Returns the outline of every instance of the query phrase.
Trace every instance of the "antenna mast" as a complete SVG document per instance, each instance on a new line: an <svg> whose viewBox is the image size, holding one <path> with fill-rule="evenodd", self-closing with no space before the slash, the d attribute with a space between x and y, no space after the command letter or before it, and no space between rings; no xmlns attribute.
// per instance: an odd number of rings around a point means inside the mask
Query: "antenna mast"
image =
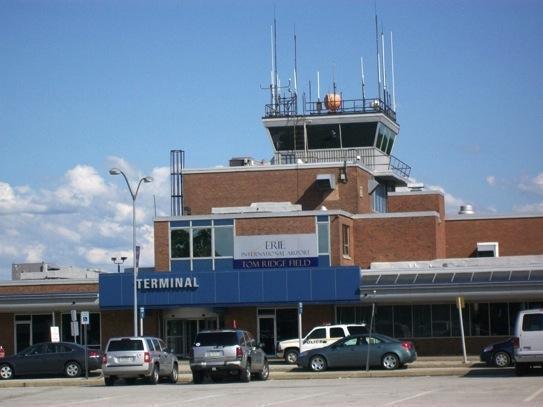
<svg viewBox="0 0 543 407"><path fill-rule="evenodd" d="M361 86L362 94L363 106L362 106L364 109L365 101L365 84L364 65L364 61L362 56L361 59Z"/></svg>
<svg viewBox="0 0 543 407"><path fill-rule="evenodd" d="M385 52L385 48L384 37L383 28L381 31L382 57L383 77L383 96L385 107L388 105L388 101L386 77L386 73Z"/></svg>
<svg viewBox="0 0 543 407"><path fill-rule="evenodd" d="M379 45L378 24L377 12L375 12L375 25L376 45L377 62L378 74L378 98L380 101L381 97L381 69L380 58Z"/></svg>
<svg viewBox="0 0 543 407"><path fill-rule="evenodd" d="M395 82L394 61L394 56L393 39L393 35L391 31L390 33L390 37L391 55L392 75L392 97L393 109L395 113L396 111L396 106L395 87Z"/></svg>

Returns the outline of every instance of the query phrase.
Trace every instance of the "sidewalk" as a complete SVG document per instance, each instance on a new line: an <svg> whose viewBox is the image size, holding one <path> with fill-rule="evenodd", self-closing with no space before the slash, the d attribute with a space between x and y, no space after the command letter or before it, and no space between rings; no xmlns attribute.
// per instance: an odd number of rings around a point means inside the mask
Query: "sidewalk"
<svg viewBox="0 0 543 407"><path fill-rule="evenodd" d="M419 357L415 362L410 364L405 368L390 371L374 368L367 372L361 365L361 369L345 369L331 370L317 373L300 369L295 365L287 365L280 359L270 359L270 380L326 379L341 378L402 377L427 376L483 376L487 375L498 376L513 374L511 368L490 368L480 362L479 356L473 355L468 357L468 363L464 365L462 356L448 357ZM98 371L90 375L89 379L81 378L70 379L66 378L40 378L5 380L0 381L0 388L15 387L39 387L62 386L95 386L104 384L102 375ZM192 382L192 374L187 360L181 360L179 367L179 384L188 384Z"/></svg>

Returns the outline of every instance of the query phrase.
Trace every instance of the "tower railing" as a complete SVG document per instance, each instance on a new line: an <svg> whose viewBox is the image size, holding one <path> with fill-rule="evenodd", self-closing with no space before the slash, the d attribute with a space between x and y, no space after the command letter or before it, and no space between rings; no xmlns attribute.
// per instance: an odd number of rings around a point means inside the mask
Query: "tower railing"
<svg viewBox="0 0 543 407"><path fill-rule="evenodd" d="M356 99L342 100L337 108L332 110L327 108L324 101L307 101L303 103L303 107L302 114L314 116L323 115L332 115L382 113L395 122L396 120L396 112L386 102L379 98L372 98L368 99ZM278 117L288 117L298 115L297 102L296 94L286 97L279 97L275 103L265 105L265 118Z"/></svg>
<svg viewBox="0 0 543 407"><path fill-rule="evenodd" d="M298 150L283 151L277 152L273 156L272 164L278 165L304 163L326 163L339 162L358 163L374 171L379 172L391 171L395 174L407 179L410 175L411 167L396 157L391 155L387 155L375 147L359 147L361 148L342 149Z"/></svg>

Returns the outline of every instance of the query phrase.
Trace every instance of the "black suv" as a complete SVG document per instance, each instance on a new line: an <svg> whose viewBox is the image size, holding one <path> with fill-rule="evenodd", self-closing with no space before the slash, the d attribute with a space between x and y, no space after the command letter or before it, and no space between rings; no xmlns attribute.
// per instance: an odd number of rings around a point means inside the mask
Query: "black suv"
<svg viewBox="0 0 543 407"><path fill-rule="evenodd" d="M219 381L228 376L237 376L242 382L249 382L252 376L259 380L267 380L269 376L269 368L268 361L264 352L250 333L242 330L215 330L211 331L200 331L195 338L190 357L190 365L193 377L193 381L196 385L202 382L207 374L214 381Z"/></svg>

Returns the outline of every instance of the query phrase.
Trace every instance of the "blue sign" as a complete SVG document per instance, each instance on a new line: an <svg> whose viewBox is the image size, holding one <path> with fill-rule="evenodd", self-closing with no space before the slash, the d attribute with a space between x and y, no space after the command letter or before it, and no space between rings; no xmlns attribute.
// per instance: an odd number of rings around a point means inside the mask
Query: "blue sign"
<svg viewBox="0 0 543 407"><path fill-rule="evenodd" d="M314 268L227 270L180 272L142 272L138 274L138 304L146 308L193 306L215 306L279 304L355 302L359 301L360 271L359 267L322 267ZM133 276L129 273L100 273L99 281L100 308L105 309L119 309L133 307Z"/></svg>
<svg viewBox="0 0 543 407"><path fill-rule="evenodd" d="M248 259L240 260L234 259L233 264L234 268L239 269L275 268L301 268L318 267L318 258L288 258L268 259L270 258L262 259Z"/></svg>

